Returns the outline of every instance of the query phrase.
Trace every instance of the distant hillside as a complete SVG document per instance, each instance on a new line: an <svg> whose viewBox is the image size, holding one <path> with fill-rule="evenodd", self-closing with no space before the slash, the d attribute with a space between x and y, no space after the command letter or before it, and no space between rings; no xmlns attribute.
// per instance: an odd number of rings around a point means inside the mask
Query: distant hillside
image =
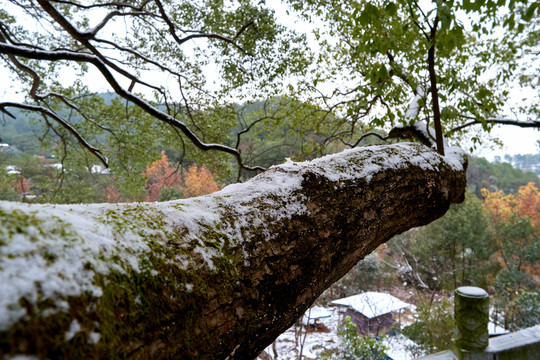
<svg viewBox="0 0 540 360"><path fill-rule="evenodd" d="M504 162L499 162L491 163L483 158L469 157L469 165L467 171L468 188L474 191L477 196L481 198L481 189L485 188L491 191L501 190L506 193L516 193L520 186L525 185L531 181L540 187L540 180L535 173L529 171L525 173L522 169L514 168L510 163Z"/></svg>
<svg viewBox="0 0 540 360"><path fill-rule="evenodd" d="M538 175L540 175L540 153L536 154L518 154L513 156L507 155L504 156L504 161L505 161L511 164L515 167L521 169L525 171L529 171L533 172ZM497 162L502 162L502 159L500 157L496 157L495 160Z"/></svg>
<svg viewBox="0 0 540 360"><path fill-rule="evenodd" d="M526 155L505 156L503 163L501 158L496 158L496 162L492 163L483 158L470 157L467 173L468 187L474 191L481 198L481 189L486 188L492 191L501 190L507 193L514 193L523 185L533 181L540 188L540 179L531 170L540 175L540 154ZM38 138L44 132L44 126L39 120L39 115L10 108L10 112L17 118L13 119L5 114L0 115L0 143L9 143L12 153L19 151L30 154L43 154L43 149ZM251 137L270 160L267 167L290 155L299 150L292 144L275 147L273 143L271 139L265 139L265 131L260 131ZM244 112L249 114L265 107L271 106L271 103L263 102L258 102L246 106ZM109 105L117 95L114 93L103 93L99 94ZM285 124L281 130L282 136L286 136L289 125ZM264 151L264 143L270 148L276 148L272 151ZM76 124L78 120L76 117L71 119ZM525 173L522 169L530 170ZM251 135L245 135L246 139Z"/></svg>
<svg viewBox="0 0 540 360"><path fill-rule="evenodd" d="M9 112L17 118L15 119L5 114L0 114L0 142L8 144L15 147L19 151L36 154L40 151L41 147L38 137L44 127L35 119L35 115L10 107Z"/></svg>
<svg viewBox="0 0 540 360"><path fill-rule="evenodd" d="M43 123L39 114L22 110L15 108L9 108L8 111L15 116L15 119L3 113L0 113L0 143L6 143L10 145L14 151L20 151L32 154L41 154L44 150L38 138L42 133L44 129ZM97 94L104 99L106 104L111 104L113 99L119 96L116 93L109 92ZM75 116L69 118L71 123L77 124L82 118ZM62 115L62 111L58 112ZM69 112L66 109L66 114Z"/></svg>

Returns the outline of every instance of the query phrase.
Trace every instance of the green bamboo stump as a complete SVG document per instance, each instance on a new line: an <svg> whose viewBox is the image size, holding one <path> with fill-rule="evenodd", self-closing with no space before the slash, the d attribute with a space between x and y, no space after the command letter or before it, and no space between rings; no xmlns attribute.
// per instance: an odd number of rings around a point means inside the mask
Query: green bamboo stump
<svg viewBox="0 0 540 360"><path fill-rule="evenodd" d="M456 337L455 341L456 345L459 349L471 351L482 351L488 346L489 342L488 324L489 318L489 296L487 292L481 288L468 286L455 289L455 309L454 313L456 324Z"/></svg>

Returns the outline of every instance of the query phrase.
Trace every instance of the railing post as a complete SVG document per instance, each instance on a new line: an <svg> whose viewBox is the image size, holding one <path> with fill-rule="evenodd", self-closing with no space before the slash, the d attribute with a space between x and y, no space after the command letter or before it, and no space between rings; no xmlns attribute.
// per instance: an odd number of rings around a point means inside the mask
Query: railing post
<svg viewBox="0 0 540 360"><path fill-rule="evenodd" d="M488 346L489 342L488 321L489 323L489 294L484 290L477 287L466 286L455 289L455 307L454 314L456 325L456 336L455 343L458 348L462 350L473 351L482 351Z"/></svg>

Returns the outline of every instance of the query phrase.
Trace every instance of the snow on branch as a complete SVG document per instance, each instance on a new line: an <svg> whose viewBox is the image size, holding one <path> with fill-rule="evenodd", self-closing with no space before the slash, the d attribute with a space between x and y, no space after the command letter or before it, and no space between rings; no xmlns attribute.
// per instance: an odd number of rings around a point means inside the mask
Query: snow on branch
<svg viewBox="0 0 540 360"><path fill-rule="evenodd" d="M445 157L420 144L400 143L392 145L356 148L308 162L288 162L270 169L245 183L231 185L216 193L196 198L157 203L66 205L34 205L0 201L0 348L8 354L24 354L55 359L59 345L65 357L123 358L244 359L253 358L302 315L322 292L380 244L409 228L426 224L443 215L451 204L464 199L466 157L461 149L449 148Z"/></svg>

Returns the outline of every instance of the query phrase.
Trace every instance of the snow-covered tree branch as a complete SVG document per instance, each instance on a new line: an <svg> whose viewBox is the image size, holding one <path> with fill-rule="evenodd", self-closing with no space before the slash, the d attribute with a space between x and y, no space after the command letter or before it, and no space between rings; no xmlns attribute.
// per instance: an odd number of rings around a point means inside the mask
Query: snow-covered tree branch
<svg viewBox="0 0 540 360"><path fill-rule="evenodd" d="M243 184L231 185L214 194L196 198L160 203L69 205L32 205L0 201L0 355L28 354L41 358L232 359L252 359L298 318L322 292L360 260L394 235L413 227L424 225L443 215L452 204L464 199L466 158L458 148L447 148L445 157L420 144L402 143L393 145L357 148L304 163L289 162L272 168Z"/></svg>

